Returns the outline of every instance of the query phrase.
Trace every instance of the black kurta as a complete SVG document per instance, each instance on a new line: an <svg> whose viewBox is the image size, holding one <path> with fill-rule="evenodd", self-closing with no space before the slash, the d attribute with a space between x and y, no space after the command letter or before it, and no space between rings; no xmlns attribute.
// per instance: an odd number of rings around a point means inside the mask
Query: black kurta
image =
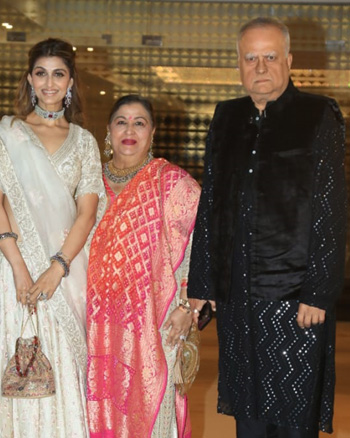
<svg viewBox="0 0 350 438"><path fill-rule="evenodd" d="M344 266L345 233L344 128L340 112L334 100L298 92L291 82L284 94L275 102L271 102L260 117L249 97L218 104L208 137L204 182L194 235L188 290L190 297L216 299L219 346L219 394L218 411L240 419L253 418L283 426L308 428L318 424L320 429L329 433L332 429L334 386L334 336L335 332L334 301L341 289ZM303 330L295 323L299 301L328 310L326 324Z"/></svg>

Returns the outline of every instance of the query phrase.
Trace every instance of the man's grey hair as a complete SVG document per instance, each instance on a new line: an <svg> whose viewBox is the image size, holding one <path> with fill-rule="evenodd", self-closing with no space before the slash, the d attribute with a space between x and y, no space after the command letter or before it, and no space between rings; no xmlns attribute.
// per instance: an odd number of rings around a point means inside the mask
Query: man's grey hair
<svg viewBox="0 0 350 438"><path fill-rule="evenodd" d="M240 28L237 38L237 52L239 58L239 44L245 32L251 29L270 27L275 27L281 32L285 39L286 51L286 57L288 56L290 49L290 36L288 27L284 23L277 19L270 17L259 17L249 21Z"/></svg>

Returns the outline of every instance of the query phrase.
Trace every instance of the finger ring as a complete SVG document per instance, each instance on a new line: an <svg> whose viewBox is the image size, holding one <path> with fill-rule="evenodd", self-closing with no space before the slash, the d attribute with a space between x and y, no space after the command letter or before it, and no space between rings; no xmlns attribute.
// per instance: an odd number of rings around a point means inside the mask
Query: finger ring
<svg viewBox="0 0 350 438"><path fill-rule="evenodd" d="M186 340L186 336L184 335L180 335L179 338L180 340L185 341Z"/></svg>
<svg viewBox="0 0 350 438"><path fill-rule="evenodd" d="M194 314L198 314L199 312L199 311L196 307L193 311Z"/></svg>
<svg viewBox="0 0 350 438"><path fill-rule="evenodd" d="M47 294L43 292L40 292L39 297L38 295L38 299L42 301L46 301L47 299Z"/></svg>

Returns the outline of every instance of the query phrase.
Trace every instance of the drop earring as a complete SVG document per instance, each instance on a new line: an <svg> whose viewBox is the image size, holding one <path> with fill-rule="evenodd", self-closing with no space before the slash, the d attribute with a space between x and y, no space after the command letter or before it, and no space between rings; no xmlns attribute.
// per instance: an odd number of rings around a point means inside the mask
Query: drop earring
<svg viewBox="0 0 350 438"><path fill-rule="evenodd" d="M65 107L68 108L70 106L72 99L72 92L70 86L67 90L64 100Z"/></svg>
<svg viewBox="0 0 350 438"><path fill-rule="evenodd" d="M107 158L111 158L113 154L113 151L111 145L110 131L108 130L107 129L107 134L105 140L105 148L103 152L104 154Z"/></svg>
<svg viewBox="0 0 350 438"><path fill-rule="evenodd" d="M34 108L37 102L37 99L34 88L35 87L31 86L31 90L30 95L32 105Z"/></svg>

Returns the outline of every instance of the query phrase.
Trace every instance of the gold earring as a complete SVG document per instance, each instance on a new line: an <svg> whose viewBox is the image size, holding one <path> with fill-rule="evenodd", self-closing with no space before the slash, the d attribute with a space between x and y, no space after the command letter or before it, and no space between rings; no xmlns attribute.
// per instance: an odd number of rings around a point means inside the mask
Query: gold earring
<svg viewBox="0 0 350 438"><path fill-rule="evenodd" d="M105 148L103 153L107 158L111 158L113 154L113 151L111 145L110 131L108 130L107 129L107 134L105 140Z"/></svg>

